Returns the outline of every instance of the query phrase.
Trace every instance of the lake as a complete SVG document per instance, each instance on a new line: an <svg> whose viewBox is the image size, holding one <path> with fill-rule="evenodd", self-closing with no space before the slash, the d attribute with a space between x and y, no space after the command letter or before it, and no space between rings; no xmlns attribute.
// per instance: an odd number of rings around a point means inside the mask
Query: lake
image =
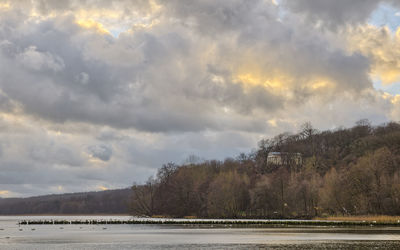
<svg viewBox="0 0 400 250"><path fill-rule="evenodd" d="M207 249L342 249L363 249L367 248L386 249L400 249L400 228L388 227L267 227L234 227L227 225L212 226L200 225L26 225L18 226L17 222L21 220L58 219L74 220L79 219L108 219L129 220L130 216L0 216L0 249L61 249L65 250L74 249Z"/></svg>

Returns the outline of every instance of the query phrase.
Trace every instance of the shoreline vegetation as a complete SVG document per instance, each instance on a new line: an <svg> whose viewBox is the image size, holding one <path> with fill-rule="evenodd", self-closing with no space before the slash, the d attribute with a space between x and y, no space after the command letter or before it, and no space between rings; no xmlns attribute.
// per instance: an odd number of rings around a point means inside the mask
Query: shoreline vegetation
<svg viewBox="0 0 400 250"><path fill-rule="evenodd" d="M378 215L368 215L364 216L332 216L324 218L320 218L318 217L314 218L314 220L333 221L340 221L357 222L362 221L373 222L375 221L381 223L400 223L400 216L396 216Z"/></svg>

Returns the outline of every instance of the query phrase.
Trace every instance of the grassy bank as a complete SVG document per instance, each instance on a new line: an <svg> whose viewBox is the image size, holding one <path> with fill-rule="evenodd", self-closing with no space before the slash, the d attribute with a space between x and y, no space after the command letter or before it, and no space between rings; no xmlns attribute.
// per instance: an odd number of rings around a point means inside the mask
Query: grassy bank
<svg viewBox="0 0 400 250"><path fill-rule="evenodd" d="M387 223L400 223L400 216L396 216L376 215L368 215L364 216L333 216L325 218L315 218L315 220L332 221L337 221L356 222L361 222L365 221L366 222Z"/></svg>

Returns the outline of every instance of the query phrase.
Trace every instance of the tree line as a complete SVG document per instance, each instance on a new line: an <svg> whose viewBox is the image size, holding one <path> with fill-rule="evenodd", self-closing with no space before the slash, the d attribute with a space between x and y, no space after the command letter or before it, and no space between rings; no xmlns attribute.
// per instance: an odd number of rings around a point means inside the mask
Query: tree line
<svg viewBox="0 0 400 250"><path fill-rule="evenodd" d="M260 141L257 148L249 154L241 154L235 158L228 158L224 160L194 161L179 165L172 163L165 164L158 171L156 176L152 177L143 185L133 185L130 206L131 213L135 215L181 217L188 216L202 218L311 218L317 216L340 215L360 215L373 214L400 215L400 123L392 122L378 126L371 126L368 120L360 120L351 128L341 128L325 131L318 131L309 123L304 124L299 132L295 134L285 133ZM268 155L271 152L302 153L302 166L293 164L273 165L268 162Z"/></svg>
<svg viewBox="0 0 400 250"><path fill-rule="evenodd" d="M131 194L131 190L127 187L126 189L110 190L94 192L73 193L65 194L57 194L24 198L0 198L0 214L3 215L38 214L129 214L129 201Z"/></svg>

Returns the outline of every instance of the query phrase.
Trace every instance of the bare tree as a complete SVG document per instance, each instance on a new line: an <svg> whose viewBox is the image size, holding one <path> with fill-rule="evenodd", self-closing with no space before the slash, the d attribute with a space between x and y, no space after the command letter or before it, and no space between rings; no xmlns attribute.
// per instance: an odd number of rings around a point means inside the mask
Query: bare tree
<svg viewBox="0 0 400 250"><path fill-rule="evenodd" d="M134 184L132 187L132 195L131 208L132 214L137 215L143 215L150 216L154 215L155 209L155 195L157 186L157 182L155 181L153 177L150 177L146 183L145 185L138 185Z"/></svg>

